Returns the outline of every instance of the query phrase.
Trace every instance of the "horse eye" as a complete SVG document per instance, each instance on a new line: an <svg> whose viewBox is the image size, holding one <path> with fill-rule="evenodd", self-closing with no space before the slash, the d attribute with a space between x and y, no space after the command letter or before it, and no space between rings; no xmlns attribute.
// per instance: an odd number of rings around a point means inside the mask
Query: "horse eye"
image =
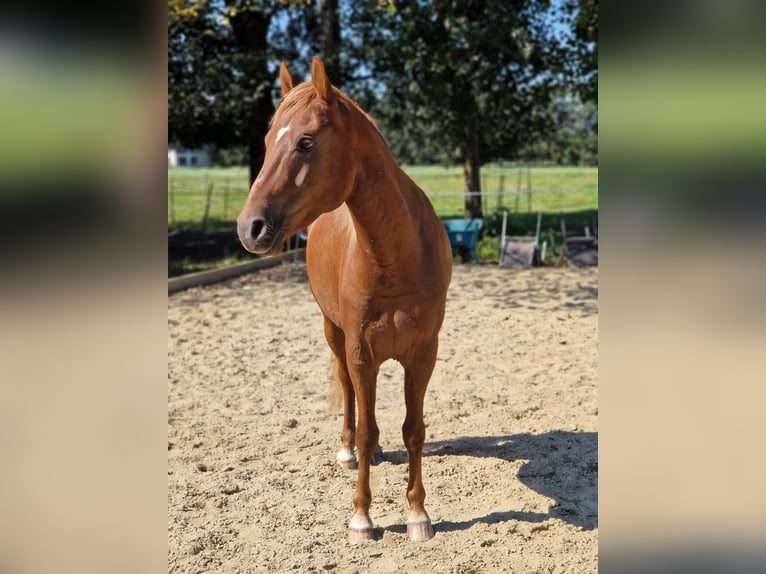
<svg viewBox="0 0 766 574"><path fill-rule="evenodd" d="M298 151L307 151L313 148L314 144L314 140L309 136L302 136L298 141L296 146Z"/></svg>

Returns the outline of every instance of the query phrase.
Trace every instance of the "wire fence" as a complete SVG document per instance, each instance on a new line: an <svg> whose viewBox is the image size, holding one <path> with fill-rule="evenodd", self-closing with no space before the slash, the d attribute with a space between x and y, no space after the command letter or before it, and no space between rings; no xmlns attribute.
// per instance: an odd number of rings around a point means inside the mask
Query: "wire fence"
<svg viewBox="0 0 766 574"><path fill-rule="evenodd" d="M249 190L246 184L228 177L213 180L206 178L202 180L170 177L168 181L168 226L173 227L179 226L206 229L210 226L218 225L222 222L234 221L246 198Z"/></svg>
<svg viewBox="0 0 766 574"><path fill-rule="evenodd" d="M522 167L495 167L483 168L482 191L471 194L481 195L484 213L507 210L511 213L535 212L540 211L552 213L582 209L598 209L597 169L589 168ZM176 170L168 175L168 224L169 228L211 229L232 226L249 193L246 174L212 170L201 172L194 170ZM430 199L438 215L443 218L463 217L466 192L461 189L463 185L462 172L457 169L431 168L409 168L410 175Z"/></svg>

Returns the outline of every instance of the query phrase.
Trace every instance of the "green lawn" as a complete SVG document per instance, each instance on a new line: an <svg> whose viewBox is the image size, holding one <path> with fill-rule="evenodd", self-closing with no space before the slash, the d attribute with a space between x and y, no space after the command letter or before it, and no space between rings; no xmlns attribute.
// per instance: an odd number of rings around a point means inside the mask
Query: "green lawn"
<svg viewBox="0 0 766 574"><path fill-rule="evenodd" d="M548 213L591 211L598 209L598 169L585 167L535 167L530 170L486 165L481 171L483 190L486 194L483 205L485 214L489 219L493 212L507 208L511 214L542 211ZM168 173L168 227L201 228L209 193L210 199L206 228L231 228L246 198L248 191L248 170L244 167L197 169L169 168ZM439 216L443 218L463 216L463 176L461 167L421 166L402 166L409 176L428 194ZM527 195L528 184L532 191L531 196ZM523 192L517 198L517 189ZM502 188L503 196L497 195Z"/></svg>
<svg viewBox="0 0 766 574"><path fill-rule="evenodd" d="M598 208L598 168L574 167L537 167L529 169L486 166L481 169L482 191L486 194L483 200L484 213L505 209L514 212L538 211L555 212ZM440 166L402 166L408 175L427 193L440 217L463 217L463 199L464 183L462 167L445 168ZM527 195L528 186L532 189L531 200ZM498 194L502 189L503 195Z"/></svg>
<svg viewBox="0 0 766 574"><path fill-rule="evenodd" d="M212 168L198 169L168 168L168 228L194 228L198 229L202 227L208 195L210 190L210 202L207 228L224 228L232 226L247 196L248 190L248 168Z"/></svg>

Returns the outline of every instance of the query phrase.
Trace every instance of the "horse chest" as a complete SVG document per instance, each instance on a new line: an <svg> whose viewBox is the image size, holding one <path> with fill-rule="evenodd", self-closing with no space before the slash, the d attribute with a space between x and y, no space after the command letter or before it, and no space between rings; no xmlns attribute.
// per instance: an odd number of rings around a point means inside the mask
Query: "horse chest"
<svg viewBox="0 0 766 574"><path fill-rule="evenodd" d="M361 337L368 347L371 353L381 361L391 358L398 359L406 355L413 347L423 332L423 324L419 321L416 309L410 310L398 309L391 311L374 311L366 316L361 323Z"/></svg>

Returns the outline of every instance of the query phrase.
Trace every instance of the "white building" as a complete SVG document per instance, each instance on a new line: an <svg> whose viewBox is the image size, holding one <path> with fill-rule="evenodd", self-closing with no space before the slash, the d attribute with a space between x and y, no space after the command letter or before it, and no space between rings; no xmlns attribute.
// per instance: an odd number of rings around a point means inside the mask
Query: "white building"
<svg viewBox="0 0 766 574"><path fill-rule="evenodd" d="M210 158L208 152L202 149L191 150L182 148L172 147L168 147L168 167L210 167Z"/></svg>

